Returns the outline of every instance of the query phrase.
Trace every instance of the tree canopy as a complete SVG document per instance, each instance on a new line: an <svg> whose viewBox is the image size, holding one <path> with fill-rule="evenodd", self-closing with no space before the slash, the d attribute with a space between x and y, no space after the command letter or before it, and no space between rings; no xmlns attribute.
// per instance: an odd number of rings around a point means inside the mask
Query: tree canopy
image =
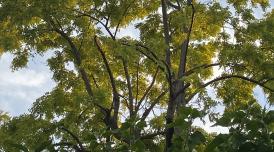
<svg viewBox="0 0 274 152"><path fill-rule="evenodd" d="M51 91L46 93L35 101L29 113L16 117L11 117L6 113L0 112L0 151L76 151L80 152L89 151L160 151L207 152L220 151L235 152L239 151L258 152L270 152L274 150L274 111L259 105L253 94L254 88L258 86L262 88L267 97L267 101L271 106L274 102L274 11L265 11L270 7L269 0L224 0L220 1L188 0L0 0L0 54L7 53L13 54L14 58L11 66L12 70L18 70L25 67L32 56L50 51L54 52L48 61L48 65L53 73L52 77L58 85ZM213 134L193 125L193 121L198 119L204 122L207 117L218 126L229 127L229 134ZM133 24L139 32L138 37L119 37L119 31ZM213 110L220 105L226 106L224 112L221 116ZM208 86L215 90L217 97L213 97L208 90ZM260 18L255 17L259 10L264 15ZM73 64L73 69L67 66Z"/></svg>

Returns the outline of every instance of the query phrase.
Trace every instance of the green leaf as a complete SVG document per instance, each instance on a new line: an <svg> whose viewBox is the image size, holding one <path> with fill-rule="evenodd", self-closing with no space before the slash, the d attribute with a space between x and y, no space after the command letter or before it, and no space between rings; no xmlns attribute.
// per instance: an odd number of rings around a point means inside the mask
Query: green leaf
<svg viewBox="0 0 274 152"><path fill-rule="evenodd" d="M216 148L227 141L229 136L229 135L224 134L220 134L216 136L207 146L205 150L205 152L213 152L215 148Z"/></svg>
<svg viewBox="0 0 274 152"><path fill-rule="evenodd" d="M50 147L51 142L49 141L48 141L41 143L35 150L35 152L40 152L47 148L49 145Z"/></svg>
<svg viewBox="0 0 274 152"><path fill-rule="evenodd" d="M264 125L262 121L258 120L254 119L256 120L252 120L247 123L246 126L247 129L253 131L257 131L262 128L264 127Z"/></svg>
<svg viewBox="0 0 274 152"><path fill-rule="evenodd" d="M28 148L23 145L14 143L11 141L6 141L6 144L10 145L10 146L15 148L19 150L22 150L24 152L29 152Z"/></svg>
<svg viewBox="0 0 274 152"><path fill-rule="evenodd" d="M239 147L239 151L242 152L256 152L256 145L254 143L250 142L247 142L243 144Z"/></svg>
<svg viewBox="0 0 274 152"><path fill-rule="evenodd" d="M266 124L270 124L274 122L274 110L270 110L272 111L269 111L266 115L264 119L264 121Z"/></svg>
<svg viewBox="0 0 274 152"><path fill-rule="evenodd" d="M206 142L206 139L204 135L199 131L195 131L194 133L190 135L189 142L189 148L191 152L195 147L195 146Z"/></svg>
<svg viewBox="0 0 274 152"><path fill-rule="evenodd" d="M225 127L227 127L231 125L231 120L233 119L229 116L223 116L222 118L218 119L214 125L212 126L216 126L219 125Z"/></svg>
<svg viewBox="0 0 274 152"><path fill-rule="evenodd" d="M145 148L145 144L140 140L138 140L134 143L133 148L136 152L144 152L146 147Z"/></svg>
<svg viewBox="0 0 274 152"><path fill-rule="evenodd" d="M270 136L271 139L274 140L274 134L273 132Z"/></svg>

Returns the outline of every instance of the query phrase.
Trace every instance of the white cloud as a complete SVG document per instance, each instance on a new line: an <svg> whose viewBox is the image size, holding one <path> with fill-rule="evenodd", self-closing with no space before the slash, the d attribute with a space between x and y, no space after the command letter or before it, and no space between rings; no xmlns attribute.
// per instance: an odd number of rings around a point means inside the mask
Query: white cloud
<svg viewBox="0 0 274 152"><path fill-rule="evenodd" d="M30 60L29 65L28 63L28 68L21 69L17 71L12 72L10 68L11 62L13 58L11 54L3 54L0 59L0 109L10 113L13 117L21 114L26 113L36 99L41 96L46 92L51 90L54 86L54 82L51 79L51 73L46 65L46 60L50 55L50 53L43 56L38 56Z"/></svg>
<svg viewBox="0 0 274 152"><path fill-rule="evenodd" d="M134 22L128 26L119 30L119 33L118 31L117 35L119 38L130 36L129 37L136 39L140 39L140 32L139 30L135 28L135 24L139 22L140 21L136 21Z"/></svg>
<svg viewBox="0 0 274 152"><path fill-rule="evenodd" d="M210 122L208 118L207 116L204 121L206 122L204 123L198 119L195 119L193 123L194 126L197 126L202 128L206 131L210 133L218 133L216 134L224 133L228 133L229 131L230 130L226 127L216 126L212 126L215 124L211 122Z"/></svg>
<svg viewBox="0 0 274 152"><path fill-rule="evenodd" d="M37 71L31 70L23 70L25 71L20 71L12 73L10 72L6 72L0 76L0 86L5 86L16 85L32 87L38 87L47 81L47 77L43 74L45 73L37 73Z"/></svg>

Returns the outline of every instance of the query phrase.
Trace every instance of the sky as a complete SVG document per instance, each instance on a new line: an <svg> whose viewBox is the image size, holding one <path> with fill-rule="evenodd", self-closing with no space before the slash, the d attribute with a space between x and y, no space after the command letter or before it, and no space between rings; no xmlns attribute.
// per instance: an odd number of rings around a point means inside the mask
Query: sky
<svg viewBox="0 0 274 152"><path fill-rule="evenodd" d="M12 116L19 116L19 115L27 112L31 108L32 104L35 100L53 89L55 85L54 81L51 79L52 73L49 69L47 65L47 59L52 55L52 51L42 56L40 55L34 57L30 59L28 64L26 68L21 69L17 71L11 71L10 67L12 59L13 58L11 54L5 53L0 56L0 110L7 112ZM131 25L126 28L120 30L117 37L129 36L133 37L138 38L139 32L134 27L134 25ZM254 89L254 95L256 99L258 99L259 103L263 106L270 107L266 102L266 97L263 91L259 86ZM211 127L213 124L208 123L205 125L201 124L201 122L195 122L199 125L202 125L208 131L221 132L226 130L225 128ZM256 12L256 17L260 18L262 15L260 12L259 8ZM274 1L272 1L272 6L274 6ZM214 91L212 91L212 95L214 95Z"/></svg>
<svg viewBox="0 0 274 152"><path fill-rule="evenodd" d="M17 116L24 113L28 111L34 101L45 93L51 90L56 85L51 78L52 74L48 67L46 62L47 58L49 58L51 53L48 53L43 56L38 56L31 58L29 63L27 67L13 72L10 67L12 59L13 58L11 54L5 53L0 58L0 110L7 112L12 116Z"/></svg>

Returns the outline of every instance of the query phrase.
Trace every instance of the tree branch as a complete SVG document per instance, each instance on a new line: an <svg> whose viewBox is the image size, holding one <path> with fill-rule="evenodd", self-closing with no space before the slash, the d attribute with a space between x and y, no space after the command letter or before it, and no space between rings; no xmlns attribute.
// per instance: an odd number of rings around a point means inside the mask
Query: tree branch
<svg viewBox="0 0 274 152"><path fill-rule="evenodd" d="M62 29L61 25L59 23L59 25L61 29L57 28L53 20L51 19L49 19L49 23L53 28L54 31L62 36L68 43L71 48L71 50L76 62L75 64L76 64L78 68L78 72L79 72L81 76L83 81L84 81L85 87L88 94L91 98L92 100L93 96L93 93L92 88L90 84L90 81L86 72L81 66L81 57L80 53L75 45L71 39ZM96 103L93 103L94 105L98 107L105 113L107 110L107 109Z"/></svg>
<svg viewBox="0 0 274 152"><path fill-rule="evenodd" d="M186 70L186 63L187 55L189 44L191 34L193 26L195 14L195 9L193 4L191 4L192 9L192 13L190 26L188 32L187 31L187 36L186 40L182 43L181 48L182 46L181 51L181 58L179 67L178 76L178 77L182 77L184 74Z"/></svg>
<svg viewBox="0 0 274 152"><path fill-rule="evenodd" d="M155 82L157 75L159 71L159 67L158 66L154 75L150 84L147 89L138 103L136 110L137 112L139 109L141 104L152 88Z"/></svg>
<svg viewBox="0 0 274 152"><path fill-rule="evenodd" d="M135 104L135 110L137 110L137 105L139 93L139 70L140 64L139 59L137 65L136 77L137 81L136 79L136 91Z"/></svg>
<svg viewBox="0 0 274 152"><path fill-rule="evenodd" d="M164 32L165 44L167 48L166 49L166 62L169 67L171 67L171 63L170 59L171 55L170 46L170 37L169 30L170 32L168 21L167 7L166 0L161 0L162 10L162 15L164 28Z"/></svg>
<svg viewBox="0 0 274 152"><path fill-rule="evenodd" d="M82 143L78 137L69 130L63 126L61 126L60 129L61 129L68 133L78 144L81 150L81 151L85 151L85 148L84 148Z"/></svg>
<svg viewBox="0 0 274 152"><path fill-rule="evenodd" d="M205 69L211 67L215 66L219 66L221 64L219 63L214 63L212 64L205 64L198 66L195 67L185 72L184 75L185 76L191 75L193 73L197 70L201 68Z"/></svg>
<svg viewBox="0 0 274 152"><path fill-rule="evenodd" d="M113 97L113 107L114 109L113 122L115 126L116 128L117 126L117 122L119 110L120 103L119 98L119 94L118 94L116 86L114 77L112 71L110 67L107 59L105 54L100 45L96 36L94 37L94 41L98 50L100 53L104 63L107 70L108 76L109 74L110 82L112 87Z"/></svg>
<svg viewBox="0 0 274 152"><path fill-rule="evenodd" d="M181 10L181 8L180 4L178 0L176 0L177 4L178 5L176 5L171 2L169 1L171 0L166 0L168 5L173 8L177 10Z"/></svg>
<svg viewBox="0 0 274 152"><path fill-rule="evenodd" d="M93 20L94 20L102 25L108 33L113 40L115 40L115 36L113 34L110 30L107 24L108 24L108 20L107 19L106 23L103 23L102 21L95 17L91 15L80 11L75 9L74 11L78 13L82 16L88 17Z"/></svg>
<svg viewBox="0 0 274 152"><path fill-rule="evenodd" d="M213 63L211 64L205 64L197 66L189 70L184 73L184 76L188 76L192 74L197 70L201 68L204 69L209 68L215 66L221 66L221 63ZM238 66L241 67L239 66L245 67L245 65L243 65L235 63L228 63L223 65L230 66Z"/></svg>
<svg viewBox="0 0 274 152"><path fill-rule="evenodd" d="M172 77L171 68L168 64L168 63L163 60L160 60L154 52L147 47L141 44L136 44L134 45L139 46L147 50L153 57L152 59L150 56L145 53L146 54L145 56L147 57L154 62L155 62L156 66L157 64L159 68L164 71L168 80L168 82L170 86L170 94L172 94L172 92L173 92L171 88L172 88ZM161 66L161 64L164 64L164 66ZM139 51L141 51L140 49Z"/></svg>
<svg viewBox="0 0 274 152"><path fill-rule="evenodd" d="M258 85L264 88L270 90L268 91L274 92L274 89L271 88L264 85L264 83L262 83L251 78L245 77L246 76L234 75L225 75L227 76L222 76L214 79L208 82L203 85L202 84L202 88L208 87L207 86L212 84L212 83L227 79L233 78L237 78L253 83Z"/></svg>
<svg viewBox="0 0 274 152"><path fill-rule="evenodd" d="M130 76L128 70L127 64L125 60L123 58L122 61L124 69L126 79L127 83L127 85L129 96L129 105L130 117L132 117L134 112L133 109L133 98L132 85L130 80Z"/></svg>
<svg viewBox="0 0 274 152"><path fill-rule="evenodd" d="M273 81L274 79L274 78L268 78L270 79L266 79L266 80L260 83L265 84L269 82L269 81Z"/></svg>
<svg viewBox="0 0 274 152"><path fill-rule="evenodd" d="M185 89L187 89L190 85L190 83L187 83L187 84L182 87L184 88L182 88L176 92L174 93L173 100L175 100L179 95L185 91Z"/></svg>
<svg viewBox="0 0 274 152"><path fill-rule="evenodd" d="M196 92L189 96L190 97L186 100L189 101L199 92L199 90L199 89L206 88L208 86L216 82L228 79L234 78L238 78L242 80L247 81L260 86L272 92L274 92L274 89L270 88L271 87L266 86L264 82L262 82L255 80L254 79L243 76L237 75L225 75L227 76L222 76L214 79L204 84L200 87L198 88Z"/></svg>
<svg viewBox="0 0 274 152"><path fill-rule="evenodd" d="M168 89L166 90L159 95L154 101L154 102L151 103L150 107L145 110L141 118L141 121L144 121L150 113L151 111L158 102L159 104L159 102L164 95L168 92Z"/></svg>
<svg viewBox="0 0 274 152"><path fill-rule="evenodd" d="M173 123L175 109L182 105L186 104L184 95L184 91L182 92L180 92L181 89L185 87L184 82L178 81L174 81L176 82L175 85L171 85L170 88L171 91L173 91L173 89L181 93L177 94L181 96L175 98L175 101L173 92L171 93L170 94L170 99L168 103L168 106L166 120L166 125ZM193 4L191 4L192 8L192 13L190 26L187 33L187 37L186 40L183 41L181 47L181 54L180 59L179 68L177 76L179 78L183 77L184 74L186 70L187 54L190 37L192 30L194 20L195 10ZM171 128L166 128L166 151L172 147L172 140L174 133L174 127L169 127Z"/></svg>
<svg viewBox="0 0 274 152"><path fill-rule="evenodd" d="M115 39L120 25L123 19L127 13L132 4L136 1L134 0L132 0L128 6L126 8L122 15L122 16L119 21L115 29L114 36Z"/></svg>
<svg viewBox="0 0 274 152"><path fill-rule="evenodd" d="M91 75L91 76L96 87L97 88L99 88L99 86L94 76L95 75Z"/></svg>

